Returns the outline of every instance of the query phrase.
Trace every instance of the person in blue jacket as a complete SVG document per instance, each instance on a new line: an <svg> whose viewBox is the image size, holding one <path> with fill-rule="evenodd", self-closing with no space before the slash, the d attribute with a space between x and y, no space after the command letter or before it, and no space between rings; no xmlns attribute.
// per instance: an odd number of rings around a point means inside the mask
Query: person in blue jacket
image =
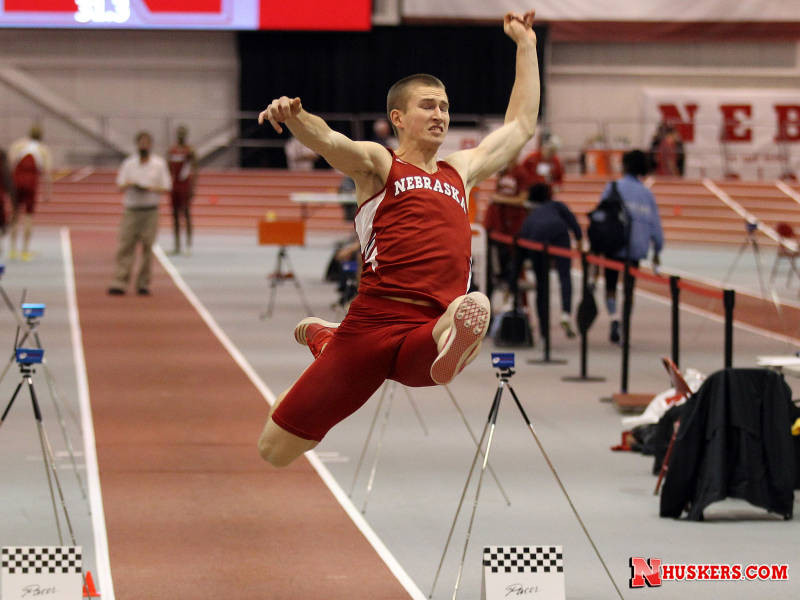
<svg viewBox="0 0 800 600"><path fill-rule="evenodd" d="M654 251L652 262L655 267L661 263L659 257L664 242L662 226L656 201L651 191L639 179L645 176L648 170L648 162L645 153L639 150L633 150L623 154L623 176L617 180L617 189L623 200L631 220L630 239L629 247L621 249L611 258L621 261L625 261L627 252L632 267L638 267L639 261L647 257L652 243ZM620 325L617 315L617 294L616 290L620 271L606 267L604 271L606 295L606 306L611 320L609 340L613 343L619 343L621 338ZM610 182L604 189L601 200L608 198L612 192Z"/></svg>

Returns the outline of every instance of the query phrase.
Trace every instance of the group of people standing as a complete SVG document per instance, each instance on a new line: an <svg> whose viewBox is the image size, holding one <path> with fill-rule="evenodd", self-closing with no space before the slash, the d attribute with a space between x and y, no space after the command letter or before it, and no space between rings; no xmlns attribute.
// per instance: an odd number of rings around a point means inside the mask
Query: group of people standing
<svg viewBox="0 0 800 600"><path fill-rule="evenodd" d="M175 143L169 148L167 160L151 152L152 135L144 130L135 136L136 151L124 160L117 174L117 184L124 193L123 203L124 209L120 229L114 278L107 292L112 295L123 295L129 283L137 246L141 246L141 261L135 284L138 295L150 295L151 247L155 240L158 223L158 209L163 193L170 193L173 214L174 254L190 254L192 241L192 225L190 209L197 179L197 160L194 149L188 144L188 129L184 126L178 126ZM27 136L12 142L7 154L0 149L0 227L3 233L10 227L9 259L31 260L34 255L30 248L34 215L38 200L48 202L52 196L53 169L51 152L43 142L43 134L40 125L33 125ZM10 200L10 218L7 218L5 197ZM22 229L22 243L19 249L17 244L20 225ZM185 228L184 245L181 244L181 221Z"/></svg>
<svg viewBox="0 0 800 600"><path fill-rule="evenodd" d="M571 236L580 249L590 250L577 219L567 205L556 199L563 181L563 167L557 155L558 141L555 136L544 134L538 149L518 163L513 162L499 175L496 188L485 216L484 225L487 233L497 232L556 247L567 248L572 247ZM624 203L624 209L629 219L627 245L606 257L621 261L628 260L634 267L647 256L652 244L654 264L658 263L663 243L663 233L657 206L653 195L640 179L648 173L647 155L634 149L623 156L623 175L615 185ZM530 259L536 281L536 290L543 289L542 283L553 265L558 272L561 296L560 325L568 338L576 336L572 324L572 303L571 258L561 256L545 256L542 252L491 243L489 257L497 276L489 278L489 296L495 283L504 284L516 300L518 294L520 275L525 261ZM616 291L619 275L617 269L605 268L604 273L606 306L611 320L609 338L613 344L621 341L620 323L617 313ZM545 327L548 298L537 291L536 306L540 329ZM601 196L601 201L612 196L612 184L608 183Z"/></svg>

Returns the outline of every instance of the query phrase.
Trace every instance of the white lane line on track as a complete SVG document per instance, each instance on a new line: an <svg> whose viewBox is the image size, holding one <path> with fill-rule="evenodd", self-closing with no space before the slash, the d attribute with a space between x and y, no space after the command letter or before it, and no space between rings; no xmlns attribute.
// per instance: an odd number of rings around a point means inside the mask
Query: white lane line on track
<svg viewBox="0 0 800 600"><path fill-rule="evenodd" d="M769 338L789 344L796 345L800 344L800 338L784 335L765 329L734 320L733 325L734 327L748 332L754 334ZM680 310L724 324L724 317L710 311L687 304L681 302ZM671 306L671 299L656 293L637 289L634 294L642 296L667 306Z"/></svg>
<svg viewBox="0 0 800 600"><path fill-rule="evenodd" d="M68 228L61 228L60 232L63 264L65 276L65 288L70 328L71 342L75 367L83 437L88 490L92 521L94 550L99 588L105 600L115 600L111 573L107 534L97 460L96 448L83 343L76 294L75 277L71 242Z"/></svg>
<svg viewBox="0 0 800 600"><path fill-rule="evenodd" d="M304 455L342 507L400 583L414 600L426 600L427 598L403 568L367 522L313 450ZM244 356L225 333L187 284L159 245L155 244L153 250L155 255L174 283L196 310L206 324L270 405L275 402L276 397L252 367Z"/></svg>

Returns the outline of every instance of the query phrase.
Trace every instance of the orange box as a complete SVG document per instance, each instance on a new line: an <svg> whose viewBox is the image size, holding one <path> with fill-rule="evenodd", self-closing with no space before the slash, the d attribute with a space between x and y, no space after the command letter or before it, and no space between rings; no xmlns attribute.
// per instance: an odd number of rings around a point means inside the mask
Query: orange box
<svg viewBox="0 0 800 600"><path fill-rule="evenodd" d="M259 245L304 245L305 237L305 222L302 220L281 220L269 221L263 218L259 220L258 229Z"/></svg>

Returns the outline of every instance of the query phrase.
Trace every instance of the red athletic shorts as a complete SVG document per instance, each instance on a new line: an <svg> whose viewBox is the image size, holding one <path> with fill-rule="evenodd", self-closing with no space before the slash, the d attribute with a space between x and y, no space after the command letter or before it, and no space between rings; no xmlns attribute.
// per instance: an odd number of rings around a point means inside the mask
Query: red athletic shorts
<svg viewBox="0 0 800 600"><path fill-rule="evenodd" d="M173 209L178 210L182 209L189 205L192 199L191 189L185 186L177 185L172 190L170 195Z"/></svg>
<svg viewBox="0 0 800 600"><path fill-rule="evenodd" d="M361 407L387 378L411 387L433 386L437 384L430 378L430 367L439 353L431 333L442 312L440 308L407 303L359 293L351 304L348 314L323 352L303 373L272 415L273 421L287 431L305 439L320 441L331 428Z"/></svg>
<svg viewBox="0 0 800 600"><path fill-rule="evenodd" d="M17 203L18 211L24 207L25 213L32 214L35 212L37 189L36 188L18 187L16 191L17 193Z"/></svg>

